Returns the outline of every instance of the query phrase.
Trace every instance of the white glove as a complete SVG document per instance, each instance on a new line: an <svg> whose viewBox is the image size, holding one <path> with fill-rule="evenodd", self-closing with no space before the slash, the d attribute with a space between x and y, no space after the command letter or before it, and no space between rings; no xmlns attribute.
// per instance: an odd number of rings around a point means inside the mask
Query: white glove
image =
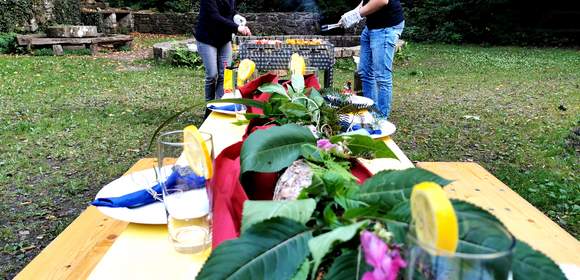
<svg viewBox="0 0 580 280"><path fill-rule="evenodd" d="M342 15L340 22L344 28L349 28L353 26L362 20L363 18L360 14L360 8L358 7Z"/></svg>
<svg viewBox="0 0 580 280"><path fill-rule="evenodd" d="M234 23L235 23L240 26L246 26L247 22L246 18L238 14L236 14L233 18Z"/></svg>

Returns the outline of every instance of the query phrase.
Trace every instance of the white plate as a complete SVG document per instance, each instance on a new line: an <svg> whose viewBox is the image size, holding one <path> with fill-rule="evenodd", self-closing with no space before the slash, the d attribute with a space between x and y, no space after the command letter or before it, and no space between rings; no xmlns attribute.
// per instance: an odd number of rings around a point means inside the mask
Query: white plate
<svg viewBox="0 0 580 280"><path fill-rule="evenodd" d="M345 101L341 100L339 96L333 95L328 95L324 97L326 97L329 103L333 106L344 106L348 104L350 104L359 109L365 109L369 108L374 105L374 101L372 99L362 96L354 95L350 95Z"/></svg>
<svg viewBox="0 0 580 280"><path fill-rule="evenodd" d="M396 131L396 126L392 123L390 122L385 120L380 122L381 126L381 134L371 135L371 138L375 139L389 136L395 133Z"/></svg>
<svg viewBox="0 0 580 280"><path fill-rule="evenodd" d="M386 121L380 121L381 130L382 134L375 134L371 135L364 129L362 129L354 131L348 132L351 134L359 134L366 135L374 139L376 139L386 137L391 135L395 133L396 131L396 126L392 123L388 121L384 120ZM360 131L363 131L360 133L356 133Z"/></svg>
<svg viewBox="0 0 580 280"><path fill-rule="evenodd" d="M97 207L103 214L119 220L135 223L144 224L167 224L166 211L163 202L156 202L151 204L137 208L123 208L101 207ZM155 185L157 180L154 168L133 173L121 177L106 185L97 193L96 198L118 197L127 194L144 189L146 187L151 187Z"/></svg>

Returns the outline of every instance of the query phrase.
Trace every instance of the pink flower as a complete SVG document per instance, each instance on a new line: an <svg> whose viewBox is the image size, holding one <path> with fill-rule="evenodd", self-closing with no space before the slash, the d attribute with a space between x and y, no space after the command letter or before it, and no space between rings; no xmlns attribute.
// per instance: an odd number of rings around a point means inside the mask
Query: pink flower
<svg viewBox="0 0 580 280"><path fill-rule="evenodd" d="M337 147L337 145L331 143L330 140L326 139L321 139L317 141L317 146L320 150L321 149L325 151L328 151Z"/></svg>
<svg viewBox="0 0 580 280"><path fill-rule="evenodd" d="M406 267L406 262L401 257L397 248L390 249L384 241L374 234L365 230L361 235L361 244L365 257L365 261L375 269L364 274L362 280L393 280L397 278L400 269Z"/></svg>

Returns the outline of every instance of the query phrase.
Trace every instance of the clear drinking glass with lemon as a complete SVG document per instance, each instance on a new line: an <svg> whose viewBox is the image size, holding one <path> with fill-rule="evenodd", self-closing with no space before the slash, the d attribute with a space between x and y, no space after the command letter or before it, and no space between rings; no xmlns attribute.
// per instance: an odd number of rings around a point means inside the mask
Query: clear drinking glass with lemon
<svg viewBox="0 0 580 280"><path fill-rule="evenodd" d="M167 221L170 240L177 251L183 253L197 253L207 251L211 247L212 237L211 231L212 225L212 193L208 183L212 176L213 170L212 162L213 156L213 142L210 134L199 132L195 126L188 126L183 130L164 133L160 136L158 146L158 168L159 180L162 185L164 203L167 215Z"/></svg>
<svg viewBox="0 0 580 280"><path fill-rule="evenodd" d="M407 238L407 246L406 257L408 265L406 279L444 279L448 280L461 279L511 279L511 259L516 240L502 224L484 216L475 214L467 214L457 215L444 190L434 182L425 182L414 186L411 197L411 205L412 223ZM485 244L485 246L479 246L474 244Z"/></svg>

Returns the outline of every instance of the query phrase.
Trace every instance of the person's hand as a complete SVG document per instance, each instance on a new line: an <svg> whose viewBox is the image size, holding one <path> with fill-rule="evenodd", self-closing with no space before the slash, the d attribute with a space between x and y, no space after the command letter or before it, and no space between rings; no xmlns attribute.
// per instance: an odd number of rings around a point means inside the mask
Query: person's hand
<svg viewBox="0 0 580 280"><path fill-rule="evenodd" d="M251 31L247 26L239 25L238 28L238 32L243 35L246 36L250 36L252 35Z"/></svg>
<svg viewBox="0 0 580 280"><path fill-rule="evenodd" d="M240 25L245 26L247 25L247 21L246 18L238 14L237 14L233 17L233 21L237 24Z"/></svg>
<svg viewBox="0 0 580 280"><path fill-rule="evenodd" d="M340 22L344 28L349 28L353 26L359 22L363 19L361 15L360 14L360 8L358 7L342 15Z"/></svg>

